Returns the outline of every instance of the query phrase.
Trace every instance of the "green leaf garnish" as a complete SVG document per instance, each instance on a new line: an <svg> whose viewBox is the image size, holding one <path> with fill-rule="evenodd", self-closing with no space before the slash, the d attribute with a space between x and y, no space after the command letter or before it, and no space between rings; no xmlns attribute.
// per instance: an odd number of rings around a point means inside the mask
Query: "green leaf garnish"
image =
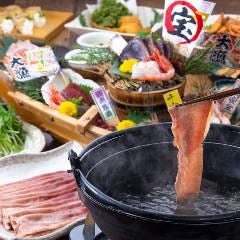
<svg viewBox="0 0 240 240"><path fill-rule="evenodd" d="M121 66L121 61L118 59L116 59L113 64L109 70L109 72L129 79L131 78L131 73L123 72L122 73L119 69L120 64Z"/></svg>
<svg viewBox="0 0 240 240"><path fill-rule="evenodd" d="M132 110L128 108L126 108L128 113L128 115L126 117L127 120L131 120L138 124L141 123L145 122L146 121L151 119L150 114L145 112L138 111Z"/></svg>
<svg viewBox="0 0 240 240"><path fill-rule="evenodd" d="M8 49L12 43L16 43L17 41L18 40L10 37L3 36L2 39L2 45L4 45L0 47L0 55L1 57L5 56Z"/></svg>
<svg viewBox="0 0 240 240"><path fill-rule="evenodd" d="M154 18L153 19L150 23L150 27L152 27L157 23L162 21L163 19L163 13L159 13L156 9L152 9L152 10L154 13Z"/></svg>
<svg viewBox="0 0 240 240"><path fill-rule="evenodd" d="M79 20L80 24L84 27L87 27L88 26L86 20L85 16L82 14L79 15Z"/></svg>
<svg viewBox="0 0 240 240"><path fill-rule="evenodd" d="M0 105L0 157L1 157L14 153L21 151L23 149L24 141L25 143L26 134L23 129L23 123L19 120L16 118L16 114L13 106L9 105L7 109Z"/></svg>
<svg viewBox="0 0 240 240"><path fill-rule="evenodd" d="M208 54L211 49L212 51L212 48L208 48L208 49L203 50L198 53L191 56L185 63L180 75L183 76L188 74L197 75L208 74L213 73L217 68L218 70L219 66L213 63L209 62L208 58Z"/></svg>

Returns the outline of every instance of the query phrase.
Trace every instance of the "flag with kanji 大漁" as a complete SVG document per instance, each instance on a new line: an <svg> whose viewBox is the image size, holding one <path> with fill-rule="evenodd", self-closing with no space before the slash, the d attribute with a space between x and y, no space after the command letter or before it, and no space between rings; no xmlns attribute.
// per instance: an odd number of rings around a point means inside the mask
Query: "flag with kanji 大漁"
<svg viewBox="0 0 240 240"><path fill-rule="evenodd" d="M38 47L31 50L24 51L19 51L11 55L7 55L3 57L3 62L8 71L14 80L19 81L25 81L37 78L43 76L47 76L53 74L55 74L60 71L60 66L55 56L55 55L50 46L44 46L42 47Z"/></svg>

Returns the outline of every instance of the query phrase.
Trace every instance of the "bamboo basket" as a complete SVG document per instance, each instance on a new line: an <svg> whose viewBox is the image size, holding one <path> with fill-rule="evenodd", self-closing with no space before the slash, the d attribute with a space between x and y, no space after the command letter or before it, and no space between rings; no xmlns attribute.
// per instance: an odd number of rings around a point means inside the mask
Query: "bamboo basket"
<svg viewBox="0 0 240 240"><path fill-rule="evenodd" d="M8 104L12 104L15 108L16 112L21 118L23 120L37 126L41 129L50 133L61 142L65 142L70 140L74 140L85 146L92 141L97 138L104 135L110 133L110 131L93 125L94 121L99 117L99 113L97 107L94 105L83 115L78 119L64 115L44 104L38 101L34 100L28 96L20 92L15 90L13 84L7 75L2 71L0 71L0 98Z"/></svg>

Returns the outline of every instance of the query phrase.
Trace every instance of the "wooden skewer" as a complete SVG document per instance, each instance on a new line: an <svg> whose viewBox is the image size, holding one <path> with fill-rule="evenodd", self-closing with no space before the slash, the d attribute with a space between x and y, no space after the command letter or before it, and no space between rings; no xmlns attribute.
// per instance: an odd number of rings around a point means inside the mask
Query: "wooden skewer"
<svg viewBox="0 0 240 240"><path fill-rule="evenodd" d="M221 92L198 98L184 102L181 104L175 106L180 107L186 105L195 103L208 100L212 101L220 99L227 97L231 97L229 96L240 94L240 88L237 88L233 89Z"/></svg>
<svg viewBox="0 0 240 240"><path fill-rule="evenodd" d="M64 75L62 71L60 71L60 73L63 79L66 86L70 83L69 82Z"/></svg>

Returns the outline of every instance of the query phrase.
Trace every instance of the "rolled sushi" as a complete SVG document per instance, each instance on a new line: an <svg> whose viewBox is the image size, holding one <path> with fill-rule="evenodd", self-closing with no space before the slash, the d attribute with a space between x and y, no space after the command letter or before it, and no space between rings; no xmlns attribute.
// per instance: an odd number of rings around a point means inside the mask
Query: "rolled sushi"
<svg viewBox="0 0 240 240"><path fill-rule="evenodd" d="M23 13L23 10L20 6L16 5L8 5L10 6L6 6L4 9L5 14L6 13L8 17L13 18L18 15Z"/></svg>
<svg viewBox="0 0 240 240"><path fill-rule="evenodd" d="M6 13L2 12L0 14L0 28L3 34L11 34L14 28L14 23L12 19L13 18L8 17Z"/></svg>
<svg viewBox="0 0 240 240"><path fill-rule="evenodd" d="M33 19L34 23L34 27L35 26L39 28L43 27L44 26L46 22L46 18L43 12L39 6L34 6L26 8L25 12L27 16L28 16Z"/></svg>
<svg viewBox="0 0 240 240"><path fill-rule="evenodd" d="M32 35L33 33L34 22L32 18L31 18L25 14L21 14L17 16L13 19L16 27L17 31L24 35Z"/></svg>

